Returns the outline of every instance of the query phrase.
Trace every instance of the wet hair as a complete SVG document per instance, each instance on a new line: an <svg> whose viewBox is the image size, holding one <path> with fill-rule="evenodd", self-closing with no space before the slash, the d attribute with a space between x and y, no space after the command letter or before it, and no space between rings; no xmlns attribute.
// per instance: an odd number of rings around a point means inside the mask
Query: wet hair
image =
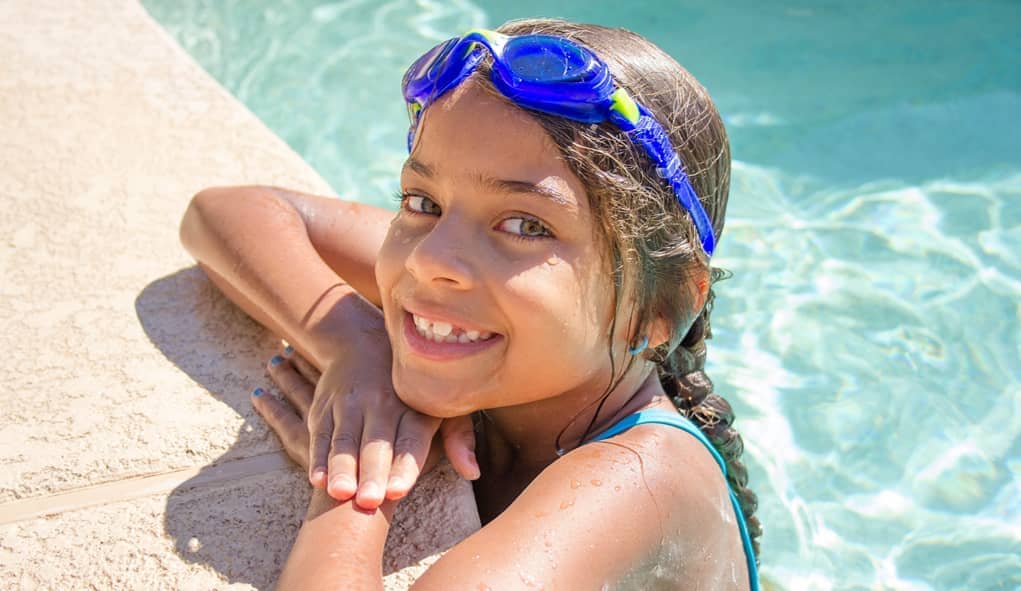
<svg viewBox="0 0 1021 591"><path fill-rule="evenodd" d="M755 515L758 497L748 488L748 472L741 459L744 441L732 425L735 416L729 402L714 392L714 385L705 372L706 340L712 336L709 321L714 295L710 284L726 275L723 271L711 268L692 222L643 150L611 123L591 125L529 111L551 136L569 167L585 184L599 237L606 242L616 294L617 313L632 319L638 335L645 334L654 319L665 318L673 329L668 341L641 355L657 364L659 379L677 408L701 429L726 462L728 483L734 492L746 520L757 562L762 527ZM569 38L591 49L608 65L618 85L627 89L637 102L645 106L666 129L695 190L710 217L717 240L723 229L730 179L730 150L722 119L705 89L675 60L645 38L626 30L547 19L509 21L497 30L508 35L547 34ZM489 83L488 67L484 65L473 76L481 86L499 94ZM703 306L695 304L704 293Z"/></svg>

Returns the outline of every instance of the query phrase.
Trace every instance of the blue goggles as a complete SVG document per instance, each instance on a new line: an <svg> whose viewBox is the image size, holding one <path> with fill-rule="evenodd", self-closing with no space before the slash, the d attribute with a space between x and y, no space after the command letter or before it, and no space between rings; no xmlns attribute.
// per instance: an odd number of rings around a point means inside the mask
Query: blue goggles
<svg viewBox="0 0 1021 591"><path fill-rule="evenodd" d="M410 152L422 113L431 103L458 85L472 73L488 52L493 56L492 82L502 94L521 107L585 123L611 122L628 135L635 144L640 145L655 164L658 173L672 188L680 204L691 216L706 255L711 256L716 245L710 219L700 202L664 129L644 106L636 103L625 89L616 86L608 68L592 51L566 38L544 35L507 36L494 31L477 29L435 46L412 64L403 77L403 94L408 106L411 123L408 135L408 148Z"/></svg>

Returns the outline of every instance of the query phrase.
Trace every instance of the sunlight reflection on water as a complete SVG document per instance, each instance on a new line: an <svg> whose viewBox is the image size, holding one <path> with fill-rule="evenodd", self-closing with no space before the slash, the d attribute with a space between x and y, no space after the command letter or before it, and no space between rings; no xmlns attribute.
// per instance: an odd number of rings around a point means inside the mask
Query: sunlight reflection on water
<svg viewBox="0 0 1021 591"><path fill-rule="evenodd" d="M1016 68L1018 7L1015 3L867 2L868 7L830 2L799 8L685 2L668 5L676 18L662 18L667 3L635 5L623 14L579 1L559 2L556 15L628 27L647 35L685 63L712 91L728 124L736 158L727 226L714 264L734 271L733 278L718 285L708 372L737 409L766 530L762 572L785 589L983 590L1021 588L1021 164L1021 82ZM398 89L403 69L424 50L447 36L514 16L548 14L546 3L524 0L486 11L465 1L227 2L144 0L146 6L199 62L317 168L342 196L387 206L405 153L406 120ZM869 44L860 43L860 31L869 30ZM717 40L729 28L727 44Z"/></svg>

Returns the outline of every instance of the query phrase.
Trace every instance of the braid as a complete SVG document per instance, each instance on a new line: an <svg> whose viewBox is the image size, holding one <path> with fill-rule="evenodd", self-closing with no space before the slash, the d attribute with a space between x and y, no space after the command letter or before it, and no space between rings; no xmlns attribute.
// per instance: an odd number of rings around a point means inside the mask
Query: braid
<svg viewBox="0 0 1021 591"><path fill-rule="evenodd" d="M748 487L748 471L741 459L744 448L742 437L732 426L735 416L730 404L722 397L714 393L714 385L704 370L706 357L706 340L711 337L709 316L714 295L710 289L707 305L678 346L659 365L660 380L679 411L696 424L724 459L726 466L728 483L735 495L746 521L757 564L760 551L759 538L762 534L762 527L758 518L754 516L758 503L757 495Z"/></svg>

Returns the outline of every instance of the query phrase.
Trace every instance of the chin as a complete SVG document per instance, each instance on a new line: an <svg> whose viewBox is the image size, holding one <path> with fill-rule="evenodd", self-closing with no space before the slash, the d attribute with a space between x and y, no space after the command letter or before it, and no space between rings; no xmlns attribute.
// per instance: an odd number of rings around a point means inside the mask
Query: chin
<svg viewBox="0 0 1021 591"><path fill-rule="evenodd" d="M394 377L394 389L399 399L410 408L420 413L437 418L449 418L463 416L479 410L472 405L458 402L458 396L452 394L449 387L441 387L416 385L411 381L404 381Z"/></svg>

